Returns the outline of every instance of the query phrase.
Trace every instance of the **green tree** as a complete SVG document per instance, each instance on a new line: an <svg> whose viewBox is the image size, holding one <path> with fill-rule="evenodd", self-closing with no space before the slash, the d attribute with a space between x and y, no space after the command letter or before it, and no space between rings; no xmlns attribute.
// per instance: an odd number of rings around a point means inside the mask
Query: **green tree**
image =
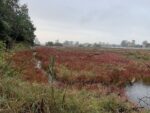
<svg viewBox="0 0 150 113"><path fill-rule="evenodd" d="M48 43L47 41L45 45L48 46L54 46L54 43L50 41Z"/></svg>
<svg viewBox="0 0 150 113"><path fill-rule="evenodd" d="M34 34L35 28L31 21L31 20L28 13L28 9L27 5L23 4L24 5L19 5L19 0L0 0L0 40L5 42L7 46L7 49L9 46L7 45L12 45L13 43L20 42L25 42L31 45L33 45L35 36Z"/></svg>

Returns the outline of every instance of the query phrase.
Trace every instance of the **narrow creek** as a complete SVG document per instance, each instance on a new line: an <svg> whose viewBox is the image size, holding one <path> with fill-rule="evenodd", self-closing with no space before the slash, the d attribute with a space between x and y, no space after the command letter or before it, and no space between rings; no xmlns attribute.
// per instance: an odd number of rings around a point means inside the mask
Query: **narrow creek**
<svg viewBox="0 0 150 113"><path fill-rule="evenodd" d="M42 67L42 62L38 60L36 60L36 67L35 68L41 69Z"/></svg>
<svg viewBox="0 0 150 113"><path fill-rule="evenodd" d="M35 63L35 68L42 70L42 71L44 74L44 75L48 77L48 82L51 83L52 82L52 78L51 75L48 74L42 67L42 61L38 60L36 57L37 52L33 52L34 59L36 64Z"/></svg>
<svg viewBox="0 0 150 113"><path fill-rule="evenodd" d="M135 83L131 86L127 86L125 89L126 94L129 100L134 103L136 104L140 107L142 107L150 109L150 85L145 85L144 83L138 82L140 83Z"/></svg>

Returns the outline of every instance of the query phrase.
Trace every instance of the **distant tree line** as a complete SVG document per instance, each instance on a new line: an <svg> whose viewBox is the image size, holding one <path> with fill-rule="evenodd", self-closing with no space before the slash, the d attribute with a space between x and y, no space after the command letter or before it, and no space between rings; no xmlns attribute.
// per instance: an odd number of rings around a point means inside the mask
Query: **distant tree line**
<svg viewBox="0 0 150 113"><path fill-rule="evenodd" d="M135 40L130 41L126 40L122 40L121 45L120 43L121 47L129 47L142 48L150 48L150 43L147 41L143 41L142 44L137 44Z"/></svg>
<svg viewBox="0 0 150 113"><path fill-rule="evenodd" d="M55 46L63 47L61 46L66 47L86 47L91 48L89 47L94 48L100 48L107 47L105 48L120 46L120 45L111 44L102 42L94 43L80 43L77 41L67 41L67 40L61 43L60 41L59 43L59 40L54 41L56 42L49 41L44 44L47 46L52 46L50 47Z"/></svg>
<svg viewBox="0 0 150 113"><path fill-rule="evenodd" d="M57 46L62 47L60 46L67 47L81 47L96 48L118 48L123 47L128 48L126 47L139 48L150 48L150 43L147 41L143 41L142 44L135 43L137 42L134 40L130 41L126 40L122 40L120 44L111 44L103 42L93 43L80 43L77 41L78 42L70 41L65 41L61 43L60 41L59 43L59 40L54 41L56 42L49 41L44 44L47 46Z"/></svg>
<svg viewBox="0 0 150 113"><path fill-rule="evenodd" d="M19 4L19 0L0 0L0 41L2 41L6 43L7 48L11 48L14 43L21 42L25 42L31 45L33 45L35 36L34 34L35 28L31 21L29 16L28 13L28 8L26 4L21 5Z"/></svg>
<svg viewBox="0 0 150 113"><path fill-rule="evenodd" d="M53 41L46 42L46 44L44 45L49 46L62 46L64 45L57 40L56 42L51 42Z"/></svg>

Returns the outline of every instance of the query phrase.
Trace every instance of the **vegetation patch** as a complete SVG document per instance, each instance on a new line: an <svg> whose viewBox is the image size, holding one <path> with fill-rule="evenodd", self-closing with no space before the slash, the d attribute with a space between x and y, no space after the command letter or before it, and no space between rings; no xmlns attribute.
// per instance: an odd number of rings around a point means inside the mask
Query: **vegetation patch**
<svg viewBox="0 0 150 113"><path fill-rule="evenodd" d="M80 53L80 51L75 53L56 49L39 48L34 51L32 50L25 50L13 52L5 52L4 49L0 56L1 60L0 67L0 75L0 112L3 113L51 113L49 112L56 113L118 113L147 113L144 110L139 108L131 103L125 98L123 90L120 86L130 80L137 74L136 77L141 75L134 73L138 70L138 74L143 71L142 66L140 67L138 63L128 61L128 59L119 59L124 57L117 56L117 58L113 58L111 63L111 59L103 61L100 56L103 54L99 53L91 53L87 52ZM56 75L52 83L48 84L48 74L52 74L53 70ZM49 60L50 56L56 56L56 64L51 65ZM42 62L41 69L36 67L36 63L35 58ZM115 56L118 55L113 53L105 53L105 56L108 55L107 57L111 58L111 54ZM133 74L131 78L126 75L128 75L127 70L131 72L128 73ZM134 70L133 66L137 66L139 68L137 70ZM141 79L145 78L145 73L143 73ZM88 63L86 62L87 58L90 59ZM45 50L47 54L43 55ZM77 61L75 64L71 61ZM116 62L120 62L117 66ZM48 66L56 66L54 67L50 67ZM146 69L145 72L149 72ZM65 53L65 55L60 55ZM82 67L81 69L78 67Z"/></svg>

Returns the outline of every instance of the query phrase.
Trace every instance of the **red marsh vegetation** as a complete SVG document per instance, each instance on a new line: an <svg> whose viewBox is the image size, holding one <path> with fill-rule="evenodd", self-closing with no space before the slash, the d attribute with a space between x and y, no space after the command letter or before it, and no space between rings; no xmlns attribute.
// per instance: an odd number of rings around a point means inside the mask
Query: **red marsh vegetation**
<svg viewBox="0 0 150 113"><path fill-rule="evenodd" d="M149 60L150 56L149 51L139 50L122 50L118 49L118 50L113 49L99 50L85 50L63 48L54 48L40 47L33 50L27 50L18 52L17 51L13 57L14 64L14 68L15 67L20 70L23 74L23 79L32 82L37 82L48 83L48 78L46 74L50 61L50 57L55 57L56 81L60 84L57 86L63 86L62 84L74 85L75 86L80 89L81 88L91 89L93 90L100 89L104 92L106 89L106 92L111 92L122 89L126 84L129 84L135 81L143 81L146 83L150 83L150 64ZM36 67L36 60L42 61L41 66L42 68L40 69ZM33 54L36 53L35 55Z"/></svg>
<svg viewBox="0 0 150 113"><path fill-rule="evenodd" d="M146 80L148 83L150 79L150 64L149 60L150 54L149 56L148 51L128 50L99 50L95 51L89 50L66 49L61 49L51 48L42 47L44 48L38 48L36 49L37 53L37 58L42 61L43 65L42 66L45 70L48 68L49 60L50 57L54 56L56 59L56 64L57 74L56 79L62 82L72 84L76 83L83 84L91 84L100 83L104 85L109 86L107 85L123 86L127 84L136 80Z"/></svg>

